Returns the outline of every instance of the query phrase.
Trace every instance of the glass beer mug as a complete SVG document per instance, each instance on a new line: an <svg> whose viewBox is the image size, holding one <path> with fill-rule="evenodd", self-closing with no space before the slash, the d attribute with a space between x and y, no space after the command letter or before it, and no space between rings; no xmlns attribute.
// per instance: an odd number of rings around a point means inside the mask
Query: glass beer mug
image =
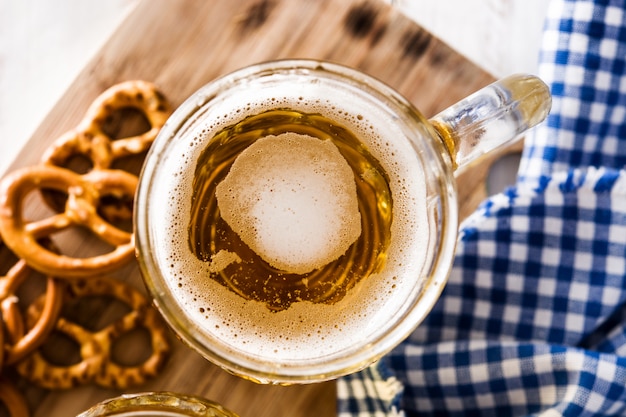
<svg viewBox="0 0 626 417"><path fill-rule="evenodd" d="M362 369L395 347L419 325L437 300L450 272L458 231L458 214L455 175L498 147L513 140L545 118L552 102L547 86L534 76L516 75L490 85L429 120L393 89L360 71L327 62L288 59L246 67L209 83L186 100L167 122L151 148L140 179L135 211L136 245L142 275L158 309L184 342L229 372L262 383L302 383L328 380Z"/></svg>
<svg viewBox="0 0 626 417"><path fill-rule="evenodd" d="M78 415L77 417L161 417L238 417L237 415L216 403L197 396L168 392L148 392L144 393L126 394L103 401Z"/></svg>

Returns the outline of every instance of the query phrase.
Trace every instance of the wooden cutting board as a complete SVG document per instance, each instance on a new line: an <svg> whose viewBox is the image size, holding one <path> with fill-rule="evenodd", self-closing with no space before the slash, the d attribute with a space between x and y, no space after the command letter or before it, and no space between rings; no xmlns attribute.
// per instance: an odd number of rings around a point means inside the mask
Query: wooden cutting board
<svg viewBox="0 0 626 417"><path fill-rule="evenodd" d="M157 84L175 107L201 86L215 78L237 68L260 61L279 58L313 58L334 61L354 67L381 79L402 93L427 116L431 116L463 97L493 81L492 77L381 0L143 0L79 76L50 113L13 164L12 169L36 164L41 153L55 139L78 124L87 108L97 95L113 84L130 79L145 79ZM207 362L172 336L173 352L163 372L155 379L132 391L167 390L199 395L221 403L243 417L310 416L335 416L335 384L331 382L304 386L261 386L230 375ZM34 416L59 417L73 416L99 401L122 394L118 391L89 386L65 391L45 391L20 382L20 386L26 393ZM462 217L469 213L484 196L485 165L459 179ZM134 264L120 272L119 276L143 291L140 275Z"/></svg>

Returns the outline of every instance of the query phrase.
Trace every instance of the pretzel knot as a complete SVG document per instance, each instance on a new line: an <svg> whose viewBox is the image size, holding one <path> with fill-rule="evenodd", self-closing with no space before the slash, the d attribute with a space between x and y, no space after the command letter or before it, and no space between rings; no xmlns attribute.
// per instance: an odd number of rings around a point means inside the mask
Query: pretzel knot
<svg viewBox="0 0 626 417"><path fill-rule="evenodd" d="M120 281L110 278L99 277L92 279L72 280L69 284L69 296L70 300L94 296L109 296L125 303L131 310L120 318L98 331L91 331L80 325L69 320L62 315L57 322L56 329L80 345L80 362L66 366L51 364L38 349L15 367L24 378L44 388L53 389L65 389L91 382L109 388L124 389L144 383L149 378L156 376L164 364L170 349L165 327L158 314L143 295L132 287ZM112 348L115 341L125 334L141 327L149 331L151 340L151 355L140 364L127 366L116 363L112 355ZM37 318L41 310L40 302L32 304L28 311L27 322Z"/></svg>
<svg viewBox="0 0 626 417"><path fill-rule="evenodd" d="M81 155L88 158L91 162L94 169L110 169L114 160L122 157L142 153L148 149L169 116L170 108L164 97L153 84L145 81L136 80L119 83L111 87L98 96L88 109L84 118L75 130L67 133L61 137L49 148L42 158L43 163L60 166L64 165L72 156ZM133 108L140 111L150 125L149 130L141 134L126 138L112 139L105 131L105 127L115 112L125 108Z"/></svg>
<svg viewBox="0 0 626 417"><path fill-rule="evenodd" d="M55 278L47 277L46 291L43 297L44 303L42 311L35 324L26 332L23 316L18 305L19 299L16 294L17 290L28 278L33 272L21 258L10 268L6 275L0 278L0 307L4 329L1 333L6 335L8 340L4 340L3 346L4 350L3 361L5 365L12 365L24 358L44 343L46 339L53 329L61 311L63 294L63 283Z"/></svg>
<svg viewBox="0 0 626 417"><path fill-rule="evenodd" d="M7 246L18 256L23 259L34 269L51 276L73 278L107 273L132 259L134 251L134 241L132 233L122 230L103 219L98 210L101 200L107 196L113 196L117 198L133 198L138 178L130 173L118 170L95 170L81 176L68 169L52 166L38 165L14 171L0 183L0 232ZM108 252L90 257L79 258L57 253L39 243L40 239L48 237L72 227L87 229L100 240L113 249ZM64 211L40 220L27 220L24 212L25 200L33 190L46 188L64 193L68 196Z"/></svg>
<svg viewBox="0 0 626 417"><path fill-rule="evenodd" d="M122 82L111 87L98 96L88 109L83 119L75 129L64 134L47 149L42 158L42 163L46 165L69 167L71 159L77 157L86 158L91 166L87 171L112 169L115 161L127 156L137 155L147 151L171 113L170 107L164 96L152 83L138 80ZM140 134L114 139L106 128L117 112L126 109L136 109L149 125L148 130ZM102 205L102 216L109 221L128 220L132 217L132 204L128 201L111 201ZM42 193L45 203L54 210L61 211L63 203L62 196L44 189Z"/></svg>

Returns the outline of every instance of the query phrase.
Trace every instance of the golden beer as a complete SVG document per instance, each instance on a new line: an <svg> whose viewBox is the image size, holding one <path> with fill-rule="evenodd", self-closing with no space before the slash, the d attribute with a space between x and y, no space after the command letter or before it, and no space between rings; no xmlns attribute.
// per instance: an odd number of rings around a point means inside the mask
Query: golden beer
<svg viewBox="0 0 626 417"><path fill-rule="evenodd" d="M272 310L288 309L294 302L306 301L331 304L341 299L359 281L379 272L384 266L389 243L393 209L388 177L383 167L353 132L321 114L309 114L289 109L273 109L251 116L218 132L209 142L197 161L193 182L192 202L189 223L189 247L198 259L209 263L229 254L228 259L238 259L223 266L214 266L209 277L245 299L264 303ZM351 169L351 181L355 182L360 224L360 236L339 258L309 272L301 273L278 269L267 262L245 243L221 216L215 190L227 175L233 163L243 151L260 138L280 135L284 133L295 133L322 141L332 141ZM298 233L316 233L305 226ZM293 152L299 152L297 143L293 143Z"/></svg>

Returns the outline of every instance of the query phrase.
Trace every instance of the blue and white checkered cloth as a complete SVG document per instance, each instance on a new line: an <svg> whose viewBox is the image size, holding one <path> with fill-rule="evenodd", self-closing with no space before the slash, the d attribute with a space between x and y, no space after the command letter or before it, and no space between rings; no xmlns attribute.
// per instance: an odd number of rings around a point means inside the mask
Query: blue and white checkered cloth
<svg viewBox="0 0 626 417"><path fill-rule="evenodd" d="M516 186L488 199L461 226L457 257L448 283L433 311L413 334L393 352L368 369L338 380L338 417L393 416L601 416L626 415L626 0L588 1L552 0L548 11L538 74L550 85L553 95L553 110L547 121L527 136Z"/></svg>

